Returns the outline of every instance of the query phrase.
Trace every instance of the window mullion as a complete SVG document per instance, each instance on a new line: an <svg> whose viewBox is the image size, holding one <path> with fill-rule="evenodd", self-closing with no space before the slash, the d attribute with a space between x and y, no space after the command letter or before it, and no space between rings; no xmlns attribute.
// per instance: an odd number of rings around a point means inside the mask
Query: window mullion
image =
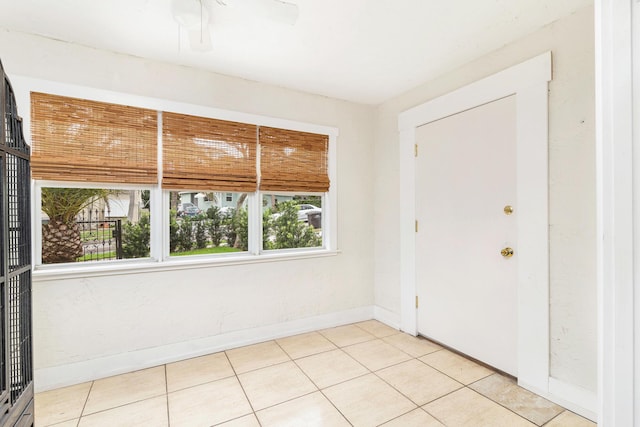
<svg viewBox="0 0 640 427"><path fill-rule="evenodd" d="M262 229L263 225L262 220L262 191L256 190L253 195L253 200L249 207L254 206L250 211L249 220L249 250L251 254L258 255L262 252L263 247L263 243L262 239L263 235ZM261 180L261 146L259 136L260 129L259 125L256 129L256 173L257 187L259 190L259 184Z"/></svg>
<svg viewBox="0 0 640 427"><path fill-rule="evenodd" d="M163 157L162 134L162 122L163 118L162 111L157 111L157 169L158 179L157 184L154 189L150 191L151 221L150 252L151 258L157 261L163 261L168 254L169 235L169 220L168 195L163 194L162 187Z"/></svg>
<svg viewBox="0 0 640 427"><path fill-rule="evenodd" d="M42 238L42 226L43 222L42 211L42 201L41 186L37 181L33 181L32 193L33 197L32 196L33 228L32 226L34 243L32 246L34 265L42 265L42 247L43 243Z"/></svg>
<svg viewBox="0 0 640 427"><path fill-rule="evenodd" d="M323 241L325 249L333 250L337 250L337 183L337 139L336 135L329 135L328 144L328 173L331 184L329 191L324 194L323 201Z"/></svg>
<svg viewBox="0 0 640 427"><path fill-rule="evenodd" d="M261 199L258 192L255 192L248 195L248 249L249 253L256 255L260 253L262 241L261 240L261 216Z"/></svg>

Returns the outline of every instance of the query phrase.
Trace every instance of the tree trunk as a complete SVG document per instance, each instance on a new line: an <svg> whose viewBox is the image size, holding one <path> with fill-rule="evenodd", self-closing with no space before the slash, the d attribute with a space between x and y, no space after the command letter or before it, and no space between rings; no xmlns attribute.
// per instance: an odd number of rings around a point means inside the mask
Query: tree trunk
<svg viewBox="0 0 640 427"><path fill-rule="evenodd" d="M176 210L177 212L178 204L178 192L172 191L170 193L170 209Z"/></svg>
<svg viewBox="0 0 640 427"><path fill-rule="evenodd" d="M242 193L239 197L236 204L236 212L240 212L239 211L244 203L248 195L247 193ZM240 248L242 241L241 243L241 238L240 233L237 233L235 241L233 247L236 248Z"/></svg>
<svg viewBox="0 0 640 427"><path fill-rule="evenodd" d="M43 264L47 264L71 262L75 262L78 257L82 256L83 252L83 248L79 226L75 223L69 225L55 219L51 219L48 223L42 226L42 260Z"/></svg>
<svg viewBox="0 0 640 427"><path fill-rule="evenodd" d="M137 223L139 220L139 209L138 202L141 198L138 196L139 190L129 190L129 204L127 218L130 223Z"/></svg>

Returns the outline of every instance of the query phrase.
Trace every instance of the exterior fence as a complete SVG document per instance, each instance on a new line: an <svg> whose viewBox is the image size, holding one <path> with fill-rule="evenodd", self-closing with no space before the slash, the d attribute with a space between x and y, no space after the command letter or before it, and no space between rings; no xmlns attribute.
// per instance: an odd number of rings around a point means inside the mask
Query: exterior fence
<svg viewBox="0 0 640 427"><path fill-rule="evenodd" d="M99 219L98 210L94 214L90 209L87 214L79 216L76 221L80 230L83 249L83 255L77 260L82 262L89 261L93 261L123 259L122 238L122 220L118 219L112 220Z"/></svg>

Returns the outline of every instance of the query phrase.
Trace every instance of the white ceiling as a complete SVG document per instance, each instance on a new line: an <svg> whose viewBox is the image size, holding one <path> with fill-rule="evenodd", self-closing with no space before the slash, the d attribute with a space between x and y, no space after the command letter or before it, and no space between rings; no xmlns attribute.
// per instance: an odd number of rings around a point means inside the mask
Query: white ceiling
<svg viewBox="0 0 640 427"><path fill-rule="evenodd" d="M210 28L214 50L204 53L189 51L186 37L172 17L170 0L0 0L0 28L35 34L91 47L205 69L220 73L361 103L376 104L475 59L593 2L588 0L286 0L299 5L299 19L294 26L275 22L255 12L260 3L274 0L227 0L228 6L222 7L214 0L204 0L212 16Z"/></svg>

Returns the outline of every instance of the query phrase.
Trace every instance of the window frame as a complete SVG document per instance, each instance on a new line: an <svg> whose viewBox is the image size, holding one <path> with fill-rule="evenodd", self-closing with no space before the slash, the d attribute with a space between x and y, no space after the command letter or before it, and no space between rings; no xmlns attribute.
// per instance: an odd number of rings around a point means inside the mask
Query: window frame
<svg viewBox="0 0 640 427"><path fill-rule="evenodd" d="M292 192L268 191L258 191L257 194L258 200L260 201L259 206L260 211L259 220L259 232L258 253L262 255L265 254L270 254L312 251L322 250L328 248L324 231L325 229L325 217L332 215L328 208L325 216L325 206L328 205L328 192L324 193L312 192ZM320 196L322 200L322 228L323 232L322 237L322 247L317 247L290 248L284 249L264 249L263 234L263 219L261 207L261 202L264 195L291 196ZM327 235L331 235L331 229L327 234Z"/></svg>
<svg viewBox="0 0 640 427"><path fill-rule="evenodd" d="M124 185L109 183L82 183L66 181L56 181L32 180L32 226L34 230L32 245L34 265L34 275L42 280L79 277L102 276L204 267L220 266L333 256L339 254L337 227L337 148L338 128L268 116L240 112L213 107L117 92L14 75L13 82L15 96L20 105L30 106L30 95L31 91L158 110L160 119L163 112L170 112L305 132L328 135L328 174L331 185L328 192L323 193L323 246L318 248L281 249L263 251L262 246L262 215L261 206L262 194L272 194L268 191L248 193L249 225L249 248L248 252L210 255L196 255L181 257L169 257L169 190L164 190L161 185L162 169L162 128L160 120L158 128L158 185ZM151 230L151 245L150 258L108 261L99 263L74 263L54 265L42 265L41 191L42 187L61 187L110 188L127 190L134 189L150 190ZM31 142L31 118L29 113L23 120L26 140Z"/></svg>
<svg viewBox="0 0 640 427"><path fill-rule="evenodd" d="M177 190L168 190L162 189L162 211L164 216L162 224L162 244L161 261L170 263L179 260L194 258L201 259L232 258L253 255L258 255L251 243L255 243L252 235L251 222L251 216L249 216L248 223L248 250L246 251L217 254L186 255L182 256L171 255L170 246L170 193ZM252 206L255 202L255 196L256 192L252 193L247 193L247 198L246 200L248 212L251 212ZM183 191L192 191L188 189L183 189ZM214 190L212 192L218 192Z"/></svg>
<svg viewBox="0 0 640 427"><path fill-rule="evenodd" d="M129 263L154 261L157 255L154 251L154 241L157 242L157 236L154 236L153 229L154 213L155 205L157 196L154 192L156 186L147 184L126 184L104 183L86 183L67 181L32 180L32 205L33 213L32 218L33 258L33 265L39 270L59 269L85 266L90 267L97 264L120 265ZM121 190L125 191L132 190L150 190L150 220L151 224L150 247L150 256L147 258L137 258L117 260L109 260L97 262L54 264L42 264L42 229L43 213L41 208L42 204L42 188L84 188L107 189Z"/></svg>

